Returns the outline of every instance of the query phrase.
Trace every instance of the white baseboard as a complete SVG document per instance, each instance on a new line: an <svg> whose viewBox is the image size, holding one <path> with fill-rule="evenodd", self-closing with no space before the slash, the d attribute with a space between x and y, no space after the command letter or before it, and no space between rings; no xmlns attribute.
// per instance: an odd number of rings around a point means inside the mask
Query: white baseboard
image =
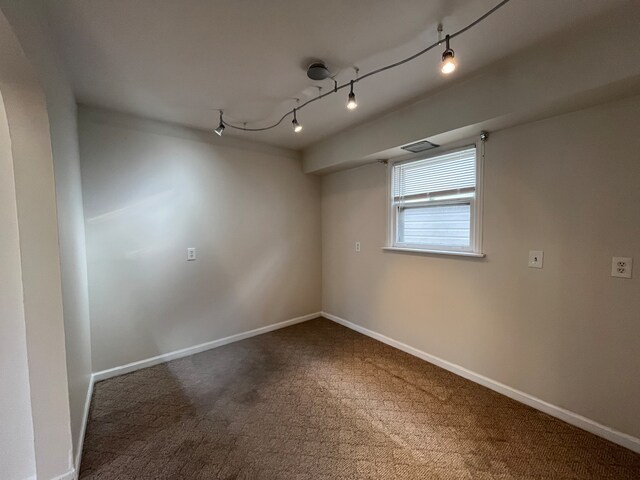
<svg viewBox="0 0 640 480"><path fill-rule="evenodd" d="M76 477L76 471L73 467L72 469L65 473L61 475L55 477L50 480L74 480Z"/></svg>
<svg viewBox="0 0 640 480"><path fill-rule="evenodd" d="M613 429L583 416L552 404L462 367L427 353L381 334L368 329L326 312L321 312L322 316L339 324L396 348L488 388L568 423L636 452L640 453L640 439Z"/></svg>
<svg viewBox="0 0 640 480"><path fill-rule="evenodd" d="M74 462L75 470L74 480L78 478L80 471L80 467L82 456L84 441L89 415L94 383L94 377L93 373L90 377L88 388L85 400L82 424L78 442L77 450L75 456Z"/></svg>
<svg viewBox="0 0 640 480"><path fill-rule="evenodd" d="M50 480L77 480L77 469L72 467L71 469L64 473L50 478ZM39 475L35 474L24 479L25 480L37 480ZM71 460L71 452L69 452L69 460Z"/></svg>
<svg viewBox="0 0 640 480"><path fill-rule="evenodd" d="M117 367L94 373L92 377L94 382L100 381L173 360L185 357L255 336L320 317L322 313L318 312L298 317L245 332L233 335L220 339L193 346L149 358Z"/></svg>

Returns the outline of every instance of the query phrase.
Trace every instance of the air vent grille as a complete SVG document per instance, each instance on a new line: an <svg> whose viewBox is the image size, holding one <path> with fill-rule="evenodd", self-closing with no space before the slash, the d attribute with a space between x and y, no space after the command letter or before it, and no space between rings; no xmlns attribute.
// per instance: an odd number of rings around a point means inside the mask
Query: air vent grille
<svg viewBox="0 0 640 480"><path fill-rule="evenodd" d="M439 145L432 143L428 141L424 140L400 147L403 149L413 153L417 153L432 149L440 146Z"/></svg>

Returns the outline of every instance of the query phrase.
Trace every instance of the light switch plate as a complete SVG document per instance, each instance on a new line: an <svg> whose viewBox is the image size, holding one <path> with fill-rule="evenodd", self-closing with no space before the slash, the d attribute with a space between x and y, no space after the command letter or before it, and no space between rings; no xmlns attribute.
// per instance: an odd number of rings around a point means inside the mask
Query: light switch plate
<svg viewBox="0 0 640 480"><path fill-rule="evenodd" d="M539 268L539 269L543 268L543 257L544 255L543 251L537 251L533 250L535 251L529 251L529 255L528 266L530 268Z"/></svg>
<svg viewBox="0 0 640 480"><path fill-rule="evenodd" d="M188 248L187 249L187 261L195 261L196 259L196 250L194 247L190 247Z"/></svg>
<svg viewBox="0 0 640 480"><path fill-rule="evenodd" d="M627 278L632 278L632 263L633 259L630 257L612 257L612 268L611 275L612 277Z"/></svg>

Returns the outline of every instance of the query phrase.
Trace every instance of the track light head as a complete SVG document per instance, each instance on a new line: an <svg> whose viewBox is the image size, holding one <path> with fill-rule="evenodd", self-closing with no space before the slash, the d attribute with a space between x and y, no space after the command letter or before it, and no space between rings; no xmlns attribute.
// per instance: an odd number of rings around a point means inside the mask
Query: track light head
<svg viewBox="0 0 640 480"><path fill-rule="evenodd" d="M442 60L441 69L442 73L446 74L450 74L456 69L457 65L457 61L455 60L455 56L454 52L450 47L450 38L448 34L446 37L446 48L442 55Z"/></svg>
<svg viewBox="0 0 640 480"><path fill-rule="evenodd" d="M453 72L457 67L457 63L454 57L454 53L452 50L448 50L443 53L442 60L441 71L445 74L449 74Z"/></svg>
<svg viewBox="0 0 640 480"><path fill-rule="evenodd" d="M225 127L222 116L224 112L220 111L220 121L219 125L214 131L218 136L222 136L223 133L225 129Z"/></svg>
<svg viewBox="0 0 640 480"><path fill-rule="evenodd" d="M294 117L292 123L294 132L297 133L298 133L303 130L301 129L303 128L302 125L299 124L297 120L296 109L294 109L293 112Z"/></svg>
<svg viewBox="0 0 640 480"><path fill-rule="evenodd" d="M351 89L349 94L348 97L348 101L346 105L349 110L353 110L357 107L357 103L353 88L354 81L352 80L350 86L351 84Z"/></svg>
<svg viewBox="0 0 640 480"><path fill-rule="evenodd" d="M348 98L347 107L350 110L354 110L356 107L357 109L357 102L354 93L350 93Z"/></svg>

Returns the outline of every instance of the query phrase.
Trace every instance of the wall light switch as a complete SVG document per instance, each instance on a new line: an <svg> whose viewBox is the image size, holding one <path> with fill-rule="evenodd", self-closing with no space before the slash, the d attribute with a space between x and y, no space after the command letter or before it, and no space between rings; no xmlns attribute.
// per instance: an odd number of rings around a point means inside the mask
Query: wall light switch
<svg viewBox="0 0 640 480"><path fill-rule="evenodd" d="M360 252L361 250L361 243L359 242L355 242L355 252Z"/></svg>
<svg viewBox="0 0 640 480"><path fill-rule="evenodd" d="M632 278L632 257L612 257L612 268L611 275L612 277L627 278Z"/></svg>
<svg viewBox="0 0 640 480"><path fill-rule="evenodd" d="M190 247L188 248L187 249L187 261L192 261L196 260L196 250L194 247Z"/></svg>
<svg viewBox="0 0 640 480"><path fill-rule="evenodd" d="M530 268L539 268L539 269L543 268L543 251L529 251L529 255L528 266Z"/></svg>

